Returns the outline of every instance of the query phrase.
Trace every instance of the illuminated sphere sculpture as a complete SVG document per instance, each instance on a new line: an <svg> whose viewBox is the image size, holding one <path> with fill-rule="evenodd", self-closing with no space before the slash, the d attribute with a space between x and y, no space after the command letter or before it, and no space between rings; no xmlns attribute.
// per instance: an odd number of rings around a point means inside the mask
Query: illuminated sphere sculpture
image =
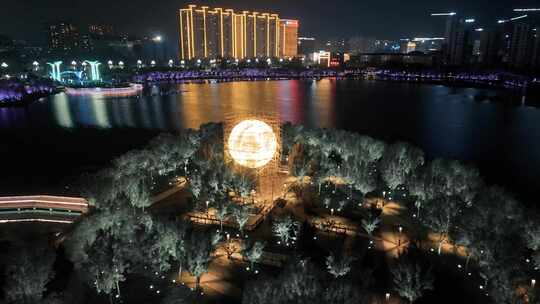
<svg viewBox="0 0 540 304"><path fill-rule="evenodd" d="M234 161L243 166L254 169L262 167L269 163L276 153L278 144L276 136L271 127L265 122L258 120L244 120L233 127L228 139L228 149L230 154Z"/></svg>

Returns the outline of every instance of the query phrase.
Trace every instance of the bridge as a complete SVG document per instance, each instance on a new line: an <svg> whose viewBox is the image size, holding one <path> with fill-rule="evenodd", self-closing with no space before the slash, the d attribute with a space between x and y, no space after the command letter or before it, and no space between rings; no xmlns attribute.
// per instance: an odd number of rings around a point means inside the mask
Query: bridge
<svg viewBox="0 0 540 304"><path fill-rule="evenodd" d="M0 197L0 224L5 223L30 222L46 222L53 223L70 224L77 220L82 215L88 212L89 208L88 203L85 199L81 198L43 195L37 195L35 196L16 196Z"/></svg>

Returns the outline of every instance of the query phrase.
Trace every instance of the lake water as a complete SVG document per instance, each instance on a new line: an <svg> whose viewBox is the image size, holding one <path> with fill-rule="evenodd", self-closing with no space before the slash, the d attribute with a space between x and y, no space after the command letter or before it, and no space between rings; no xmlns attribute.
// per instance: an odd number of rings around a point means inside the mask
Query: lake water
<svg viewBox="0 0 540 304"><path fill-rule="evenodd" d="M484 89L452 88L442 86L350 80L325 79L320 81L302 80L239 82L212 84L184 84L147 88L142 97L69 96L62 93L34 103L25 108L0 108L0 195L41 192L56 193L59 186L68 185L69 178L105 165L114 157L134 148L140 147L159 132L196 128L202 123L221 121L228 113L251 111L263 112L272 111L279 113L282 120L314 127L330 127L353 131L389 141L408 141L422 148L430 158L439 157L453 158L477 164L487 181L509 188L522 199L531 200L540 184L537 179L540 173L540 108L489 102L490 99L518 101L520 97L508 92ZM178 90L178 94L158 94Z"/></svg>

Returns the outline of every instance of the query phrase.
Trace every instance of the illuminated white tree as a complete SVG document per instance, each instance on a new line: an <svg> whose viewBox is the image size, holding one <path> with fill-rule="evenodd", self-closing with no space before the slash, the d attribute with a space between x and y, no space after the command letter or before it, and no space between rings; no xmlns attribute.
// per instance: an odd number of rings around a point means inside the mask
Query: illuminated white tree
<svg viewBox="0 0 540 304"><path fill-rule="evenodd" d="M397 143L388 147L379 163L379 169L381 176L391 190L395 189L400 185L405 184L407 177L418 167L424 164L424 155L421 150L406 143Z"/></svg>
<svg viewBox="0 0 540 304"><path fill-rule="evenodd" d="M51 281L54 275L53 266L56 256L52 249L40 244L36 246L20 248L16 252L12 252L11 259L7 261L5 283L5 297L8 302L19 303L37 303L41 302L42 296L46 289L46 285Z"/></svg>
<svg viewBox="0 0 540 304"><path fill-rule="evenodd" d="M239 230L243 235L245 225L248 223L251 213L251 208L246 205L236 205L232 212L232 214L238 225Z"/></svg>
<svg viewBox="0 0 540 304"><path fill-rule="evenodd" d="M326 266L328 271L334 278L338 278L346 275L350 272L351 268L351 264L356 260L352 257L347 255L343 255L339 258L335 255L332 254L327 257L326 262Z"/></svg>
<svg viewBox="0 0 540 304"><path fill-rule="evenodd" d="M286 216L282 218L275 221L272 226L272 230L275 236L279 239L281 244L282 243L288 246L292 242L296 241L299 233L300 223L296 221L290 216Z"/></svg>
<svg viewBox="0 0 540 304"><path fill-rule="evenodd" d="M218 202L216 206L215 205L216 210L215 217L219 220L220 224L220 231L223 231L223 223L226 218L230 215L230 212L229 203L222 199L217 201Z"/></svg>
<svg viewBox="0 0 540 304"><path fill-rule="evenodd" d="M192 275L196 277L196 289L199 289L201 276L208 271L208 269L211 259L211 254L213 249L211 245L211 242L207 236L200 233L193 233L189 243L186 247L186 259L187 269Z"/></svg>
<svg viewBox="0 0 540 304"><path fill-rule="evenodd" d="M369 218L361 220L361 224L362 226L369 236L373 236L373 232L378 228L381 221L380 218L376 217L369 217Z"/></svg>
<svg viewBox="0 0 540 304"><path fill-rule="evenodd" d="M397 264L390 269L393 277L393 288L400 296L406 299L411 303L412 303L421 297L425 291L433 289L433 279L429 270L425 271L418 263L410 262L406 260L400 260Z"/></svg>
<svg viewBox="0 0 540 304"><path fill-rule="evenodd" d="M257 241L250 245L247 245L242 252L243 256L250 262L250 269L253 269L255 263L256 263L262 258L264 251L265 245L267 245L263 242Z"/></svg>

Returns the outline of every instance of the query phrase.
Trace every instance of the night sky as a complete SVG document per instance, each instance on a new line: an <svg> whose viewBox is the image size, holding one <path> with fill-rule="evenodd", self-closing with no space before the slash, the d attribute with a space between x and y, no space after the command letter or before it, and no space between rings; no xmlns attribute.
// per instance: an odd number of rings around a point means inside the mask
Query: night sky
<svg viewBox="0 0 540 304"><path fill-rule="evenodd" d="M429 12L446 11L456 11L477 19L482 27L494 23L499 18L517 16L511 10L516 7L530 7L535 5L534 1L526 0L386 0L251 0L185 1L181 0L1 0L0 33L18 39L26 40L31 43L45 43L44 23L62 20L68 20L76 24L105 23L114 25L118 30L132 34L141 35L160 33L173 45L178 39L176 10L188 4L208 5L214 7L229 7L241 10L272 11L279 13L282 18L295 18L301 21L300 34L319 38L344 37L359 35L393 39L407 37L430 36L442 36L444 19L429 16Z"/></svg>

